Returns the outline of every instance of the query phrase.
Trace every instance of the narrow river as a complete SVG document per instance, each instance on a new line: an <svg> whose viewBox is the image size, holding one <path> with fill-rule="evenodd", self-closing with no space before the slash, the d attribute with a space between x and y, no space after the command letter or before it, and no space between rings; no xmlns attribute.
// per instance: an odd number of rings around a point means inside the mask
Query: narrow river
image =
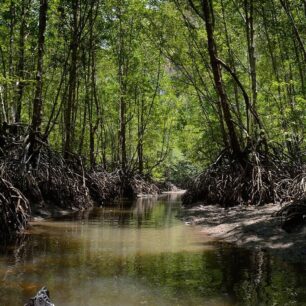
<svg viewBox="0 0 306 306"><path fill-rule="evenodd" d="M96 209L51 221L34 223L28 234L18 244L0 249L0 306L22 306L41 286L47 286L51 294L51 300L58 306L127 306L146 305L150 306L177 305L188 306L197 305L306 305L306 266L288 264L270 256L264 251L248 251L215 241L206 236L197 228L186 225L177 218L181 211L180 195L166 195L158 199L139 199L135 202L114 207Z"/></svg>

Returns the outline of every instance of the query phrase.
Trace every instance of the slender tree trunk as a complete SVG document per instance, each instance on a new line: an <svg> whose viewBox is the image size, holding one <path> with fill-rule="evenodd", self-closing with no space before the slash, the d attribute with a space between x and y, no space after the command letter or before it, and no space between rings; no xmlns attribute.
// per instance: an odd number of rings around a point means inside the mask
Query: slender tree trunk
<svg viewBox="0 0 306 306"><path fill-rule="evenodd" d="M79 146L78 150L78 154L82 156L83 151L85 134L86 130L87 114L88 111L89 113L89 121L91 121L90 114L89 91L90 86L89 85L89 79L90 69L87 61L85 60L84 59L83 68L85 72L84 80L85 92L84 101L85 99L85 104L83 108L83 117L79 119L82 120L82 126L81 130ZM85 58L85 55L82 57Z"/></svg>
<svg viewBox="0 0 306 306"><path fill-rule="evenodd" d="M64 117L65 127L64 155L65 158L68 158L70 153L72 153L73 133L72 128L73 130L73 112L75 105L76 98L77 76L77 63L78 59L79 37L79 0L72 1L73 17L73 30L70 47L71 49L71 58L69 74L69 79L68 83L69 85Z"/></svg>
<svg viewBox="0 0 306 306"><path fill-rule="evenodd" d="M26 10L29 8L26 8L26 0L22 0L21 7L21 20L19 34L19 58L17 68L17 74L18 80L16 94L16 103L15 118L15 122L20 122L21 119L22 103L24 87L24 63L25 57L24 59L25 47L25 38L26 16Z"/></svg>
<svg viewBox="0 0 306 306"><path fill-rule="evenodd" d="M31 127L33 132L40 133L41 124L42 120L42 106L43 102L42 100L43 78L43 58L44 52L45 34L47 15L48 4L48 0L40 0L39 21L38 47L37 67L36 82L35 97L33 103L33 110L32 123Z"/></svg>
<svg viewBox="0 0 306 306"><path fill-rule="evenodd" d="M276 57L274 52L273 44L271 38L269 34L267 17L266 14L264 6L262 5L261 9L263 21L263 25L266 39L267 41L267 45L270 57L271 57L271 61L273 72L277 82L278 96L279 100L282 102L281 88L279 84L280 84L280 81L279 70Z"/></svg>
<svg viewBox="0 0 306 306"><path fill-rule="evenodd" d="M124 34L122 26L121 13L120 11L119 21L120 23L119 43L118 66L119 93L120 94L119 101L119 114L120 112L119 119L119 151L120 165L121 169L125 174L127 167L127 163L126 140L126 114L127 110L126 93L126 74L125 60L124 55L125 57ZM118 9L121 10L121 8Z"/></svg>
<svg viewBox="0 0 306 306"><path fill-rule="evenodd" d="M296 64L298 67L301 84L301 91L304 98L306 95L306 86L305 82L306 68L306 64L303 60L303 58L301 61L300 56L301 56L299 52L297 44L295 39L293 39L294 47L296 58Z"/></svg>
<svg viewBox="0 0 306 306"><path fill-rule="evenodd" d="M138 162L138 169L140 174L143 174L144 167L143 154L143 147L144 127L144 97L142 97L138 107L138 144L137 148Z"/></svg>
<svg viewBox="0 0 306 306"><path fill-rule="evenodd" d="M100 109L97 92L96 79L96 41L94 27L99 5L99 1L97 1L92 3L89 27L90 25L89 40L89 46L90 44L89 52L90 64L91 98L90 96L91 104L90 102L91 107L90 118L91 116L90 125L90 163L92 168L94 168L96 164L95 151L95 145L96 133L100 124ZM94 118L94 114L93 110L95 107L95 121Z"/></svg>
<svg viewBox="0 0 306 306"><path fill-rule="evenodd" d="M11 0L10 5L10 15L9 36L9 48L8 65L8 69L9 77L12 78L14 77L14 61L13 63L14 55L14 44L15 36L14 38L16 18L16 13L15 2ZM4 102L5 100L5 105L7 117L7 121L11 121L11 117L13 109L12 100L12 85L10 84L6 86L5 97Z"/></svg>
<svg viewBox="0 0 306 306"><path fill-rule="evenodd" d="M221 0L222 14L224 26L226 42L228 51L229 61L230 66L234 73L235 74L237 74L234 57L233 51L231 45L231 41L227 25L225 11L224 2L225 1ZM236 109L237 118L240 126L243 126L243 122L242 115L240 107L239 96L237 83L234 80L233 85L235 99ZM246 110L246 129L249 134L249 112L250 111ZM242 139L242 131L240 131L240 139Z"/></svg>
<svg viewBox="0 0 306 306"><path fill-rule="evenodd" d="M0 91L0 98L2 115L0 119L1 119L1 123L3 122L7 122L7 117L6 100L7 88L7 84L4 84L3 89L3 91ZM0 44L0 52L2 64L2 72L5 79L7 76L5 60L4 53L2 48Z"/></svg>
<svg viewBox="0 0 306 306"><path fill-rule="evenodd" d="M228 100L223 83L222 78L222 74L220 64L218 58L217 47L215 42L213 26L213 13L211 4L209 0L202 0L202 6L206 29L208 45L208 50L213 73L216 91L219 97L222 110L224 117L225 122L228 130L229 140L232 151L234 155L239 158L241 155L241 150L240 145L238 140L229 106Z"/></svg>
<svg viewBox="0 0 306 306"><path fill-rule="evenodd" d="M255 40L254 19L254 11L253 0L245 0L245 6L246 24L246 28L247 40L248 50L249 66L251 79L252 97L252 107L254 108L256 107L257 97L257 81L256 66L255 45Z"/></svg>
<svg viewBox="0 0 306 306"><path fill-rule="evenodd" d="M96 164L95 151L95 136L99 126L100 125L101 115L97 92L96 79L96 52L93 37L91 37L91 96L92 106L91 108L93 113L93 108L95 105L96 114L95 122L94 124L93 115L92 118L90 128L90 163L92 168L94 168Z"/></svg>
<svg viewBox="0 0 306 306"><path fill-rule="evenodd" d="M126 169L127 163L126 142L126 103L125 99L121 94L120 101L120 121L119 140L120 160L121 168L125 173Z"/></svg>
<svg viewBox="0 0 306 306"><path fill-rule="evenodd" d="M29 149L26 155L26 162L34 168L36 168L38 164L39 154L41 145L37 142L37 138L40 137L42 118L42 109L43 103L42 99L43 83L43 59L44 55L45 35L47 16L48 4L48 0L40 0L39 19L38 47L37 64L36 82L35 95L33 103L33 110L31 128L29 138Z"/></svg>
<svg viewBox="0 0 306 306"><path fill-rule="evenodd" d="M300 46L302 53L303 53L304 61L306 61L306 49L303 42L300 34L298 29L296 25L292 14L290 10L290 6L287 0L280 0L280 2L285 12L286 13L291 24L293 29L293 31Z"/></svg>

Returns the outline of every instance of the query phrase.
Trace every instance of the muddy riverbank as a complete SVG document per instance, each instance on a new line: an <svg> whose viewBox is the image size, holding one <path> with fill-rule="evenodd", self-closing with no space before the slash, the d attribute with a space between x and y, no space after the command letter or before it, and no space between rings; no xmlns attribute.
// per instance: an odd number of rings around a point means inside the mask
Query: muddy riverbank
<svg viewBox="0 0 306 306"><path fill-rule="evenodd" d="M275 216L276 212L280 210L281 205L277 204L269 204L261 207L247 206L238 206L231 208L225 209L219 206L211 205L207 206L199 205L191 209L186 209L183 219L188 225L201 225L201 231L215 238L228 242L233 243L241 247L252 249L262 249L287 261L294 262L306 262L306 228L296 233L288 233L281 229L279 218Z"/></svg>

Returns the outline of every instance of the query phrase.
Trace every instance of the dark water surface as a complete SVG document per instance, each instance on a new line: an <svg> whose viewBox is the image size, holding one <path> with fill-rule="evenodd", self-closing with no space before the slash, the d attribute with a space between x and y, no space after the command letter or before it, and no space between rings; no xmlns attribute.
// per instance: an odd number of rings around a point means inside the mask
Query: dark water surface
<svg viewBox="0 0 306 306"><path fill-rule="evenodd" d="M216 305L306 305L306 267L302 265L294 265L283 262L261 251L248 251L214 241L201 233L198 228L184 225L176 216L180 213L180 197L175 195L167 195L157 200L147 199L140 199L131 206L123 205L117 207L96 209L80 214L51 221L34 223L30 233L17 245L0 249L0 306L20 306L43 285L49 288L52 300L56 306L99 306L114 305L119 306L154 305L159 306L182 305L187 306Z"/></svg>

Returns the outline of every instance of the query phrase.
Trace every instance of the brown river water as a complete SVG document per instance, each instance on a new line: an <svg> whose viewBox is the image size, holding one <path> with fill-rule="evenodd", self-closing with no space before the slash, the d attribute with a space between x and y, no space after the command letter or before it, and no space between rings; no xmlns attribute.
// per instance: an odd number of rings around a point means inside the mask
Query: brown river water
<svg viewBox="0 0 306 306"><path fill-rule="evenodd" d="M52 302L57 306L134 306L138 305L157 306L179 305L192 306L209 305L213 306L254 305L306 305L306 266L289 264L271 256L267 253L259 250L249 251L216 241L201 233L199 228L185 225L178 217L182 212L180 195L163 195L157 199L139 199L132 203L121 203L115 206L99 208L50 221L34 222L28 234L17 243L0 249L0 306L21 306L43 286L47 286L50 291Z"/></svg>

